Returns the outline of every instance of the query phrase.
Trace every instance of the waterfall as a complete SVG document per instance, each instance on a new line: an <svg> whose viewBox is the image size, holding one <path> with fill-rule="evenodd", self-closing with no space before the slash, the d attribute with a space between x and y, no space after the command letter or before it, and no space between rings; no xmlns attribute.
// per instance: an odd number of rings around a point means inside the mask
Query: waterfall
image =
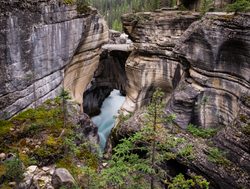
<svg viewBox="0 0 250 189"><path fill-rule="evenodd" d="M106 142L112 128L113 128L115 120L115 116L117 115L118 111L122 105L125 100L125 97L120 94L119 90L113 90L111 93L104 101L101 108L101 112L99 115L92 117L92 120L98 128L98 134L100 138L100 146L102 150L105 148Z"/></svg>

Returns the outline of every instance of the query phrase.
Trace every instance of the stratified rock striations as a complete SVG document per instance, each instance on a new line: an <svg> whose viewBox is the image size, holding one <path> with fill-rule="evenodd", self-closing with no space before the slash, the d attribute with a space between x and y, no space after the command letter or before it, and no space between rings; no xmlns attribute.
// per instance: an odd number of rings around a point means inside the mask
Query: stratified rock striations
<svg viewBox="0 0 250 189"><path fill-rule="evenodd" d="M194 172L203 176L208 179L211 188L227 189L250 188L250 136L250 121L250 14L207 13L202 19L193 23L189 27L177 41L174 35L179 32L169 28L170 26L174 28L181 24L181 19L175 24L168 17L174 20L180 15L184 17L181 13L171 11L164 14L173 16L166 16L164 20L154 15L164 13L150 13L127 15L123 19L125 29L137 46L136 50L130 56L126 64L126 69L128 78L127 99L124 109L130 111L136 110L142 105L141 101L146 101L151 87L161 86L168 93L166 98L167 104L165 108L166 114L175 114L176 118L174 121L178 131L177 137L182 136L194 146L194 159L187 161L177 157L177 162L186 168L187 172ZM143 126L143 109L135 112L130 120L114 128L111 138L112 145L121 138ZM202 128L215 128L217 133L208 139L193 136L185 130L190 123ZM213 154L212 150L218 148L222 151L217 154ZM186 17L195 20L194 16L186 13ZM155 28L150 31L149 21ZM138 16L144 21L138 22ZM180 71L176 71L178 67L180 65ZM159 25L162 21L165 24Z"/></svg>
<svg viewBox="0 0 250 189"><path fill-rule="evenodd" d="M182 75L182 69L177 59L171 54L176 41L189 26L190 24L198 19L199 14L197 13L174 11L171 12L163 10L158 12L146 13L127 14L122 17L125 32L126 32L134 43L135 49L129 57L126 63L126 71L128 82L126 89L127 94L125 103L122 108L126 111L132 112L144 105L148 102L155 87L162 87L168 96L169 96L177 85Z"/></svg>
<svg viewBox="0 0 250 189"><path fill-rule="evenodd" d="M250 160L249 142L250 96L250 14L244 14L232 15L224 13L208 13L202 20L194 23L190 26L174 49L175 54L180 58L186 74L173 94L166 109L167 112L176 114L176 118L175 122L182 128L186 128L189 122L204 128L215 128L220 130L216 136L212 139L213 143L228 153L226 157L235 164L229 166L232 168L221 169L211 167L208 162L200 161L190 165L193 169L199 170L209 177L219 188L250 188L250 180L249 168Z"/></svg>
<svg viewBox="0 0 250 189"><path fill-rule="evenodd" d="M38 0L34 1L25 1L5 2L1 3L0 9L0 107L0 118L8 118L28 107L36 106L49 98L52 98L59 94L64 76L64 68L68 65L70 65L66 72L65 87L70 90L73 98L79 102L83 101L79 97L86 86L90 81L98 63L99 55L98 49L108 38L108 32L107 27L103 19L98 15L97 11L92 10L85 14L78 14L76 6L64 5L61 1L43 0ZM80 90L78 84L79 78L84 81L81 85ZM72 68L72 65L78 66L77 70ZM87 65L83 70L81 64ZM72 61L71 60L75 53L77 53L74 57ZM79 75L78 71L82 71Z"/></svg>
<svg viewBox="0 0 250 189"><path fill-rule="evenodd" d="M83 96L84 92L88 86L88 85L94 76L94 74L98 67L100 60L100 56L102 52L101 46L105 43L107 43L109 39L109 32L108 27L106 23L102 17L96 13L94 15L93 13L84 19L83 23L85 24L85 29L83 38L81 40L77 50L74 56L69 64L67 65L65 73L64 84L65 89L68 90L75 101L82 105L83 101Z"/></svg>
<svg viewBox="0 0 250 189"><path fill-rule="evenodd" d="M177 115L176 122L184 129L190 122L208 128L229 125L235 118L238 114L240 109L243 105L241 100L245 97L250 95L249 89L250 89L250 38L250 15L240 15L236 16L225 14L208 14L200 21L192 24L182 37L174 51L180 59L186 70L186 76L182 81L182 83L174 93L169 104L169 110Z"/></svg>

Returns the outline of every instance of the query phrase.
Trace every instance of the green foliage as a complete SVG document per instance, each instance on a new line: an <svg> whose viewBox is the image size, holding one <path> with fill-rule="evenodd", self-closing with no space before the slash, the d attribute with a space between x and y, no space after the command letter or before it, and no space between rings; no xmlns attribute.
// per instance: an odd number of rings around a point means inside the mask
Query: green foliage
<svg viewBox="0 0 250 189"><path fill-rule="evenodd" d="M88 13L90 9L89 6L89 2L86 0L76 0L77 7L77 11L82 14L84 13Z"/></svg>
<svg viewBox="0 0 250 189"><path fill-rule="evenodd" d="M195 188L209 189L209 182L201 176L195 175L193 175L191 176L194 182L196 187Z"/></svg>
<svg viewBox="0 0 250 189"><path fill-rule="evenodd" d="M178 155L180 155L182 157L189 159L193 159L194 158L193 151L193 145L192 144L188 144L184 146L184 147L179 150Z"/></svg>
<svg viewBox="0 0 250 189"><path fill-rule="evenodd" d="M64 3L70 5L72 5L76 3L76 0L63 0Z"/></svg>
<svg viewBox="0 0 250 189"><path fill-rule="evenodd" d="M192 124L189 124L187 128L187 131L191 133L192 135L203 138L208 138L212 137L216 134L217 130L217 129L208 128L210 129L200 128Z"/></svg>
<svg viewBox="0 0 250 189"><path fill-rule="evenodd" d="M209 147L208 154L208 160L214 163L222 165L228 165L230 163L228 159L225 158L225 153L222 152L222 151L215 147L211 147L210 149Z"/></svg>
<svg viewBox="0 0 250 189"><path fill-rule="evenodd" d="M57 163L56 161L56 166L62 168L66 168L71 173L74 178L78 178L76 177L81 174L81 169L78 168L76 164L73 160L73 156L69 154L67 155L65 155L62 159L58 159Z"/></svg>
<svg viewBox="0 0 250 189"><path fill-rule="evenodd" d="M28 166L26 167L37 164L37 162L35 158L28 155L24 153L19 152L18 157L19 155L19 158L25 166Z"/></svg>
<svg viewBox="0 0 250 189"><path fill-rule="evenodd" d="M234 3L230 4L226 7L226 10L229 12L249 12L250 10L250 1L248 0L236 0Z"/></svg>
<svg viewBox="0 0 250 189"><path fill-rule="evenodd" d="M22 163L19 158L15 157L11 159L6 161L5 164L6 170L5 175L7 179L11 181L20 182L23 178L24 169L22 165Z"/></svg>
<svg viewBox="0 0 250 189"><path fill-rule="evenodd" d="M194 182L192 179L185 179L183 174L179 173L181 174L179 174L175 177L173 178L172 183L169 184L168 188L171 189L189 189L194 186L195 183Z"/></svg>
<svg viewBox="0 0 250 189"><path fill-rule="evenodd" d="M167 174L160 166L163 162L171 159L175 159L178 154L184 157L188 157L192 155L193 145L185 145L186 140L176 137L169 133L163 124L171 125L172 121L176 117L172 115L166 116L164 112L164 105L162 101L164 94L161 90L157 89L153 95L151 103L148 105L147 110L144 116L144 126L139 131L134 133L130 137L121 139L119 144L113 148L113 152L111 160L108 161L108 167L102 170L98 177L98 172L89 170L89 177L94 178L90 184L94 188L136 188L140 189L154 187L156 179L158 182L165 179ZM179 152L173 154L172 149L181 144L184 146ZM181 186L185 186L185 183L189 183L192 182L195 186L195 181L191 179L186 181L185 178ZM181 180L180 175L174 181ZM150 183L147 178L152 178ZM173 189L175 184L173 184Z"/></svg>
<svg viewBox="0 0 250 189"><path fill-rule="evenodd" d="M67 100L71 99L69 92L63 89L62 89L59 95L59 99L60 98L64 100Z"/></svg>
<svg viewBox="0 0 250 189"><path fill-rule="evenodd" d="M152 11L160 7L160 0L143 0L145 1L137 0L89 0L89 3L93 6L100 10L101 14L104 15L107 21L110 28L120 31L122 30L122 26L121 21L120 19L123 14L127 13L145 11Z"/></svg>
<svg viewBox="0 0 250 189"><path fill-rule="evenodd" d="M3 139L10 131L10 130L13 126L13 125L10 121L6 120L0 120L0 140L4 140Z"/></svg>
<svg viewBox="0 0 250 189"><path fill-rule="evenodd" d="M168 188L169 189L184 189L197 188L208 189L209 187L209 182L207 182L207 180L200 176L195 176L197 175L192 176L192 178L188 179L185 178L183 174L180 173L175 177L171 180L173 181L169 183Z"/></svg>
<svg viewBox="0 0 250 189"><path fill-rule="evenodd" d="M119 122L124 122L128 120L128 119L132 117L133 114L131 113L126 114L120 113L117 118L121 121Z"/></svg>
<svg viewBox="0 0 250 189"><path fill-rule="evenodd" d="M122 23L117 19L115 19L112 24L112 29L113 29L117 31L122 31Z"/></svg>
<svg viewBox="0 0 250 189"><path fill-rule="evenodd" d="M201 2L200 11L203 15L204 14L210 10L212 8L213 4L213 0L202 0Z"/></svg>

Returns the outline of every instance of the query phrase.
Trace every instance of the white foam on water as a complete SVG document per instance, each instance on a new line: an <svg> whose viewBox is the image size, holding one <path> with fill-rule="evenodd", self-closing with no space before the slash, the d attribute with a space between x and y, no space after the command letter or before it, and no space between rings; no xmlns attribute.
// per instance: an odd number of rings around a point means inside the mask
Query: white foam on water
<svg viewBox="0 0 250 189"><path fill-rule="evenodd" d="M113 128L115 120L115 116L117 115L118 111L122 105L125 100L125 97L120 94L119 90L113 90L110 95L110 96L105 99L103 103L101 108L101 112L99 115L92 117L92 120L98 128L98 134L100 138L100 146L102 150L105 148L106 142L112 128Z"/></svg>

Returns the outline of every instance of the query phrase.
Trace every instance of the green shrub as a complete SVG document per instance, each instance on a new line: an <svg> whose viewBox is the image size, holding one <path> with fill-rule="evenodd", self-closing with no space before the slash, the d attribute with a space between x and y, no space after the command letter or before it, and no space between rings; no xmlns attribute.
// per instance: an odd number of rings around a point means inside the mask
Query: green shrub
<svg viewBox="0 0 250 189"><path fill-rule="evenodd" d="M189 189L195 185L194 181L191 179L185 179L184 175L180 173L181 174L179 174L175 177L173 178L172 183L169 184L168 188L171 189L178 189L176 188L183 189Z"/></svg>
<svg viewBox="0 0 250 189"><path fill-rule="evenodd" d="M224 153L216 147L211 147L210 149L209 147L208 154L208 160L211 162L222 165L227 165L229 164L229 160L225 158L225 153Z"/></svg>
<svg viewBox="0 0 250 189"><path fill-rule="evenodd" d="M77 9L78 13L83 14L84 13L88 13L90 10L89 6L89 2L86 0L77 0L76 3L77 5Z"/></svg>
<svg viewBox="0 0 250 189"><path fill-rule="evenodd" d="M13 181L20 182L23 178L24 169L22 163L20 159L16 157L12 158L14 159L9 160L8 159L5 163L6 170L5 175L8 180Z"/></svg>
<svg viewBox="0 0 250 189"><path fill-rule="evenodd" d="M187 131L191 133L192 135L203 138L208 138L212 137L216 134L217 130L218 129L214 129L210 128L209 129L199 128L196 126L192 124L189 124L187 128Z"/></svg>
<svg viewBox="0 0 250 189"><path fill-rule="evenodd" d="M208 189L209 187L209 182L201 176L195 176L197 175L191 176L193 178L189 179L186 179L183 174L179 173L181 174L179 174L173 178L171 183L169 183L168 188L169 189L186 189L195 188Z"/></svg>
<svg viewBox="0 0 250 189"><path fill-rule="evenodd" d="M202 0L201 2L200 11L203 15L204 14L210 10L212 8L213 4L213 0Z"/></svg>
<svg viewBox="0 0 250 189"><path fill-rule="evenodd" d="M249 12L250 10L250 1L248 0L236 0L234 3L230 4L226 7L226 11L231 12Z"/></svg>
<svg viewBox="0 0 250 189"><path fill-rule="evenodd" d="M0 120L0 140L2 140L2 136L3 137L9 133L11 128L13 127L13 124L9 121L4 120Z"/></svg>
<svg viewBox="0 0 250 189"><path fill-rule="evenodd" d="M193 149L193 145L192 144L188 144L184 146L178 153L178 155L180 155L182 157L189 159L193 159L194 157Z"/></svg>
<svg viewBox="0 0 250 189"><path fill-rule="evenodd" d="M70 5L72 5L76 3L76 0L63 0L64 3Z"/></svg>
<svg viewBox="0 0 250 189"><path fill-rule="evenodd" d="M248 123L247 125L243 126L243 133L247 135L250 135L250 124Z"/></svg>

